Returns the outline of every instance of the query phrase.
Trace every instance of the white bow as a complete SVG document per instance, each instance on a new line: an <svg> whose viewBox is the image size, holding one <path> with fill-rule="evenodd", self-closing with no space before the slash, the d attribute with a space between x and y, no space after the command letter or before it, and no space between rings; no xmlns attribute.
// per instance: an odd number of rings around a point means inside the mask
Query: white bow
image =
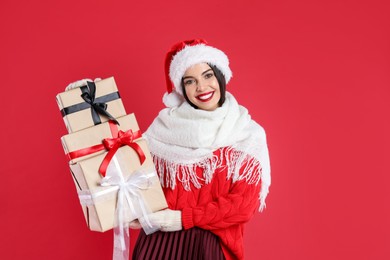
<svg viewBox="0 0 390 260"><path fill-rule="evenodd" d="M85 192L79 195L80 201L82 205L90 205L106 199L115 195L117 190L117 202L114 223L114 241L113 260L129 260L129 244L130 240L129 227L129 222L135 219L143 217L141 222L140 222L146 234L150 234L158 230L158 226L153 226L150 222L148 216L152 212L144 201L141 191L148 189L153 185L153 180L156 180L156 172L154 168L144 169L133 172L129 177L125 180L120 163L115 155L111 161L107 169L106 176L101 181L100 185L108 188L92 194L85 194Z"/></svg>

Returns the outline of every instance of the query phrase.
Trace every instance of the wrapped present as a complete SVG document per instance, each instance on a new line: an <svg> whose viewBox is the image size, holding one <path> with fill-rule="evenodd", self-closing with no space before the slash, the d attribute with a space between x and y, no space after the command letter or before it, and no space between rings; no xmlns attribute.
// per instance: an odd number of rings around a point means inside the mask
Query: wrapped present
<svg viewBox="0 0 390 260"><path fill-rule="evenodd" d="M69 90L58 94L56 98L58 105L69 133L71 133L111 120L126 115L126 112L117 88L114 78L112 77L96 82L88 82L86 86Z"/></svg>
<svg viewBox="0 0 390 260"><path fill-rule="evenodd" d="M67 135L62 137L63 146L70 159L70 167L87 223L91 230L104 232L119 224L127 223L142 216L167 208L167 204L146 142L142 137L134 113L117 119L120 125L108 122Z"/></svg>
<svg viewBox="0 0 390 260"><path fill-rule="evenodd" d="M91 230L103 232L113 228L116 222L115 217L118 199L119 183L122 180L118 180L112 185L107 186L102 184L104 179L99 173L100 162L104 159L105 153L82 161L75 164L70 164L70 168L76 185L86 221L88 226ZM167 208L167 204L151 158L147 157L141 167L137 154L129 147L126 146L119 148L111 162L115 171L119 171L123 177L123 184L131 185L133 174L141 174L145 175L145 183L139 184L129 193L131 205L124 205L127 215L121 222L127 223L144 215ZM147 151L144 141L140 146ZM110 174L111 163L106 173ZM142 207L145 207L144 213Z"/></svg>
<svg viewBox="0 0 390 260"><path fill-rule="evenodd" d="M116 137L121 133L128 131L132 139L137 140L142 136L134 114L130 114L116 119L119 125L114 124L111 122L106 122L84 130L68 134L61 137L61 141L65 152L69 159L69 163L73 164L77 162L97 155L106 152L106 148L103 140L107 138Z"/></svg>

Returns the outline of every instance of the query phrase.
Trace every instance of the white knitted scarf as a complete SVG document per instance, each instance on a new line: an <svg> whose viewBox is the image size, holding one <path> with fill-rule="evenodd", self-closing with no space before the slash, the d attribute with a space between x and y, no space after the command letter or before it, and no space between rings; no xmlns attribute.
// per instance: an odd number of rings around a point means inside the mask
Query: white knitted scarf
<svg viewBox="0 0 390 260"><path fill-rule="evenodd" d="M181 182L186 190L190 190L191 183L197 188L201 187L199 180L204 180L207 184L212 180L213 174L218 167L228 167L228 179L232 178L233 182L240 180L245 180L250 184L258 184L261 179L260 204L260 212L265 206L265 199L268 193L268 189L271 183L269 158L265 132L261 126L251 119L247 109L237 103L232 94L226 91L226 100L222 106L213 111L206 111L192 108L187 102L183 102L179 107L166 108L161 111L144 135L147 140L157 168L160 174L161 184L174 189L177 181ZM200 167L204 170L203 178L199 178L196 174L196 167ZM224 151L219 158L212 153L218 149ZM227 161L227 165L222 165L223 155ZM244 171L240 174L241 167L245 167Z"/></svg>

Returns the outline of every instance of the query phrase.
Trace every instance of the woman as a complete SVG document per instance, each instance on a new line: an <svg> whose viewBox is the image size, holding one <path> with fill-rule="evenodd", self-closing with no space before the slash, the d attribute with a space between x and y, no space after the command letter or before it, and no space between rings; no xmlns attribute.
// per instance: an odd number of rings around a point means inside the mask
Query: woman
<svg viewBox="0 0 390 260"><path fill-rule="evenodd" d="M167 108L163 109L145 133L168 204L168 209L151 214L149 220L160 227L160 231L147 236L141 229L133 254L133 259L243 259L243 226L253 215L259 206L261 211L265 206L265 201L270 183L270 168L265 133L262 127L252 120L246 109L238 104L233 95L226 91L226 85L232 77L227 56L221 51L208 45L204 40L197 39L176 44L167 55L165 66L168 93L164 94L163 101ZM137 228L140 224L133 222L131 226Z"/></svg>

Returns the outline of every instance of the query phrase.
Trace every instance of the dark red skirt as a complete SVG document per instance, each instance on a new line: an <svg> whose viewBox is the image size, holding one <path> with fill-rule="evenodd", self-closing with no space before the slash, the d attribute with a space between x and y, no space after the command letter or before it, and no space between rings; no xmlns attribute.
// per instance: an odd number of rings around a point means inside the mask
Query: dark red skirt
<svg viewBox="0 0 390 260"><path fill-rule="evenodd" d="M173 260L177 259L194 260L225 260L218 237L209 231L194 227L190 229L174 232L161 232L159 231L149 235L147 235L141 230L133 252L132 260Z"/></svg>

